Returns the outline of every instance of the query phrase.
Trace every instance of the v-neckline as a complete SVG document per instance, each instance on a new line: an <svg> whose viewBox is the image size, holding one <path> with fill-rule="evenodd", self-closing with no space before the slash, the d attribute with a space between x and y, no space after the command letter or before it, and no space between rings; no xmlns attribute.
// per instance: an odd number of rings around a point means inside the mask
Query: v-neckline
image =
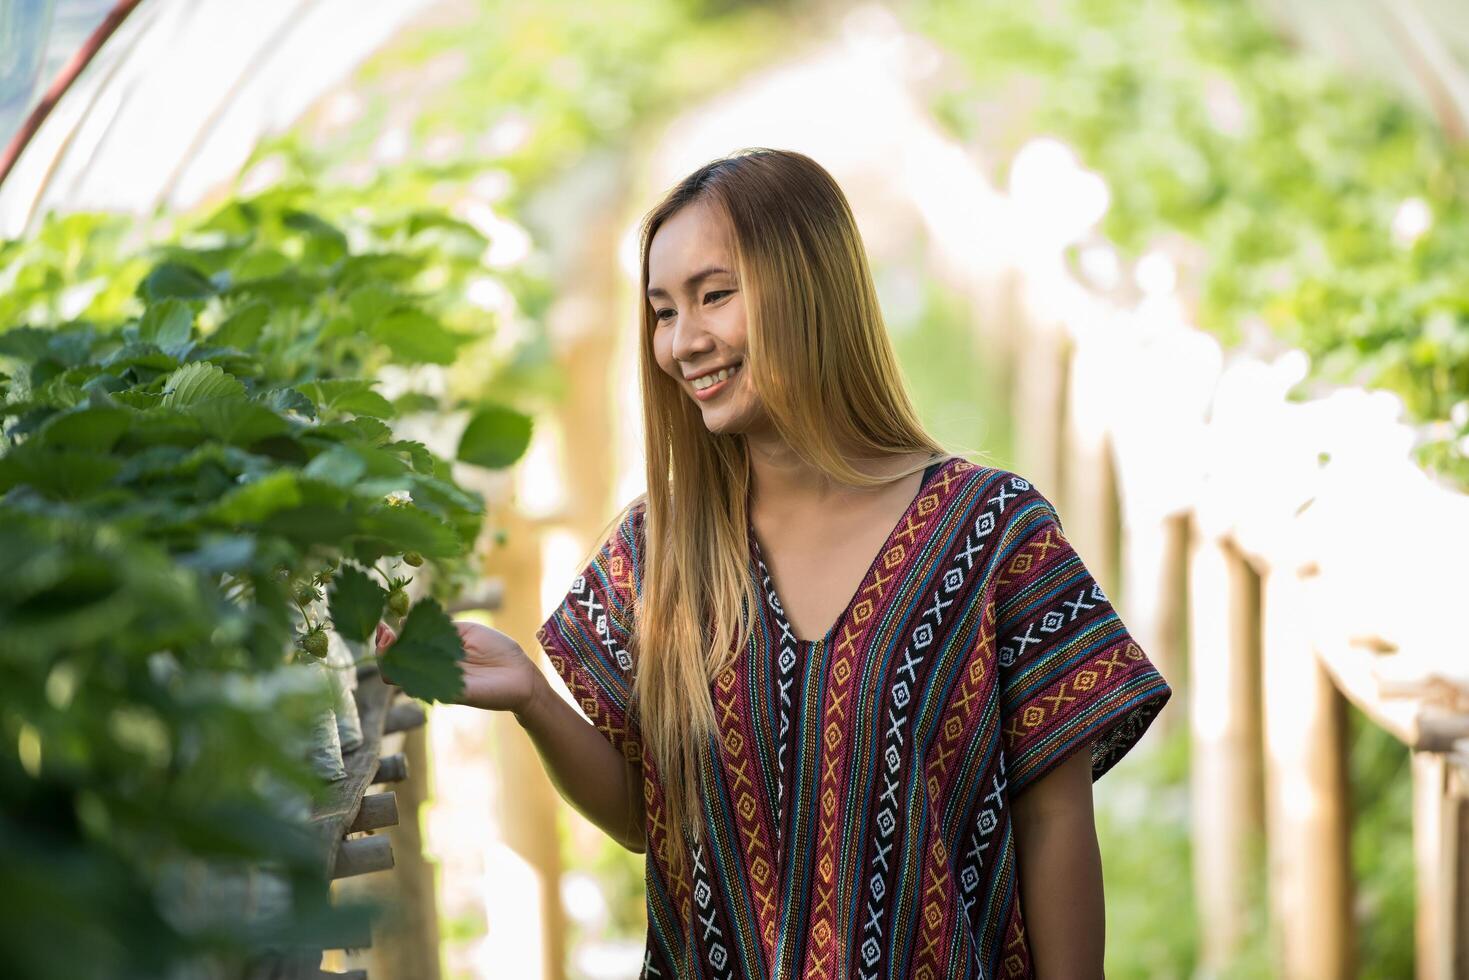
<svg viewBox="0 0 1469 980"><path fill-rule="evenodd" d="M925 470L917 492L886 536L839 615L824 634L819 639L807 640L796 636L785 613L785 604L776 586L773 572L765 561L754 526L750 507L746 506L747 532L759 565L764 566L770 594L774 599L775 610L783 626L795 641L798 648L807 650L822 646L832 638L847 619L858 599L868 586L877 563L888 553L896 538L908 522L933 481L956 457L949 456Z"/></svg>

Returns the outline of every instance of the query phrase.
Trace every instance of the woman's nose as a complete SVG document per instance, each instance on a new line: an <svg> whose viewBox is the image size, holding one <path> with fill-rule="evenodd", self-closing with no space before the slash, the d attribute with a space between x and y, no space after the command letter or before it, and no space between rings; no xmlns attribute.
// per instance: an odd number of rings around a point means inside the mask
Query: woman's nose
<svg viewBox="0 0 1469 980"><path fill-rule="evenodd" d="M671 352L676 360L687 361L713 350L713 338L694 318L680 317L674 327L674 334Z"/></svg>

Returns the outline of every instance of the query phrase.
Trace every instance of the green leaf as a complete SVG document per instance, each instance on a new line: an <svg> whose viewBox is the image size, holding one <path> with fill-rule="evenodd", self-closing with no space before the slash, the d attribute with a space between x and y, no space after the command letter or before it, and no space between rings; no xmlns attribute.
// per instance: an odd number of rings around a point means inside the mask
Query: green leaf
<svg viewBox="0 0 1469 980"><path fill-rule="evenodd" d="M343 564L332 580L328 598L330 612L335 629L344 639L354 642L365 642L372 638L377 625L381 618L387 593L366 573L353 565Z"/></svg>
<svg viewBox="0 0 1469 980"><path fill-rule="evenodd" d="M333 225L316 215L305 211L293 210L285 213L282 220L284 226L306 234L316 241L319 250L314 258L325 263L334 262L348 252L348 242L344 233Z"/></svg>
<svg viewBox="0 0 1469 980"><path fill-rule="evenodd" d="M175 262L165 262L152 270L140 283L138 292L149 304L170 298L185 299L203 299L214 295L217 291L213 283L204 275L190 266Z"/></svg>
<svg viewBox="0 0 1469 980"><path fill-rule="evenodd" d="M197 362L183 366L171 374L165 383L163 405L178 408L221 397L244 398L245 387L239 380L228 374L216 365L206 362Z"/></svg>
<svg viewBox="0 0 1469 980"><path fill-rule="evenodd" d="M375 382L368 379L326 379L308 383L300 386L303 393L310 397L322 412L346 412L378 418L392 418L395 413L392 403L372 389Z"/></svg>
<svg viewBox="0 0 1469 980"><path fill-rule="evenodd" d="M381 506L364 515L359 524L364 547L356 553L361 557L364 551L374 552L373 558L415 550L427 557L436 559L457 557L463 552L462 544L452 527L440 520L416 508Z"/></svg>
<svg viewBox="0 0 1469 980"><path fill-rule="evenodd" d="M416 412L430 412L438 410L440 406L439 399L431 395L421 392L408 391L393 400L393 404L398 414L408 414Z"/></svg>
<svg viewBox="0 0 1469 980"><path fill-rule="evenodd" d="M405 455L413 470L418 473L433 474L434 457L423 443L412 440L399 440L387 444L381 448L385 450Z"/></svg>
<svg viewBox="0 0 1469 980"><path fill-rule="evenodd" d="M130 425L133 414L121 408L89 407L74 410L53 416L35 436L37 444L51 447L83 449L103 453L109 452Z"/></svg>
<svg viewBox="0 0 1469 980"><path fill-rule="evenodd" d="M283 387L269 390L261 396L261 403L278 412L293 411L307 418L314 419L317 413L315 404L305 395L296 389Z"/></svg>
<svg viewBox="0 0 1469 980"><path fill-rule="evenodd" d="M47 355L49 343L54 334L53 330L44 330L36 327L22 326L0 332L0 354L17 358L23 361L34 362Z"/></svg>
<svg viewBox="0 0 1469 980"><path fill-rule="evenodd" d="M212 344L244 350L249 349L257 343L265 326L269 319L269 306L262 302L253 302L244 305L221 324L208 338Z"/></svg>
<svg viewBox="0 0 1469 980"><path fill-rule="evenodd" d="M475 338L469 335L455 333L448 330L436 319L421 310L407 309L390 313L372 325L371 332L374 338L391 349L393 361L400 363L429 363L448 365L454 362L459 347Z"/></svg>
<svg viewBox="0 0 1469 980"><path fill-rule="evenodd" d="M146 342L125 343L102 360L101 366L108 369L117 368L141 367L156 371L168 371L179 367L179 359L172 355L165 353L155 344Z"/></svg>
<svg viewBox="0 0 1469 980"><path fill-rule="evenodd" d="M532 427L532 418L505 406L487 404L478 408L463 432L456 455L457 460L489 468L503 468L513 463L523 455L529 443Z"/></svg>
<svg viewBox="0 0 1469 980"><path fill-rule="evenodd" d="M199 537L199 547L192 551L179 555L178 560L181 565L207 575L217 575L226 571L233 571L246 567L254 556L257 542L253 536L206 533Z"/></svg>
<svg viewBox="0 0 1469 980"><path fill-rule="evenodd" d="M189 341L194 323L194 313L191 307L178 299L166 299L149 306L140 321L137 333L141 341L152 343L164 350L172 353Z"/></svg>
<svg viewBox="0 0 1469 980"><path fill-rule="evenodd" d="M322 424L311 431L319 437L345 442L356 440L372 446L382 446L392 439L392 429L380 420L366 416L360 416L347 420Z"/></svg>
<svg viewBox="0 0 1469 980"><path fill-rule="evenodd" d="M228 395L202 401L188 407L187 414L198 420L205 431L214 437L232 445L248 446L261 440L290 431L290 425L273 411L257 402L236 396Z"/></svg>
<svg viewBox="0 0 1469 980"><path fill-rule="evenodd" d="M315 456L303 471L304 475L344 487L351 487L365 472L368 466L362 456L347 446L336 445Z"/></svg>
<svg viewBox="0 0 1469 980"><path fill-rule="evenodd" d="M52 499L76 500L91 494L109 482L120 469L121 462L114 458L76 450L47 451L23 446L0 458L0 494L18 485L29 485Z"/></svg>
<svg viewBox="0 0 1469 980"><path fill-rule="evenodd" d="M276 512L297 506L302 500L301 492L296 475L293 471L283 470L274 472L260 479L236 489L222 497L209 511L209 516L224 523L233 524L257 522Z"/></svg>
<svg viewBox="0 0 1469 980"><path fill-rule="evenodd" d="M462 670L459 664L465 654L462 641L452 620L435 599L429 597L420 600L410 608L397 640L382 654L382 670L410 696L424 700L453 702L463 694Z"/></svg>

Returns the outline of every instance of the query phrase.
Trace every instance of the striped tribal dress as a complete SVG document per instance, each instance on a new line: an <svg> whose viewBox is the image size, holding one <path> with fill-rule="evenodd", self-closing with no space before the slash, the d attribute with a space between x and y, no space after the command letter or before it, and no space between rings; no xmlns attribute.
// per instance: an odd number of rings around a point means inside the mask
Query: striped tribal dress
<svg viewBox="0 0 1469 980"><path fill-rule="evenodd" d="M1019 905L1017 851L1010 818L1011 801L1073 751L1088 746L1095 780L1133 746L1172 693L1065 538L1054 507L1028 480L953 456L933 466L830 632L815 642L794 637L750 527L750 571L763 598L752 642L710 688L719 730L707 747L700 801L705 843L685 850L684 875L670 875L662 788L651 763L644 766L648 930L643 978L979 978L1031 976L1031 957ZM641 582L643 507L633 507L536 634L552 664L592 723L629 759L642 759L637 716L627 711L634 660L628 645L633 597Z"/></svg>

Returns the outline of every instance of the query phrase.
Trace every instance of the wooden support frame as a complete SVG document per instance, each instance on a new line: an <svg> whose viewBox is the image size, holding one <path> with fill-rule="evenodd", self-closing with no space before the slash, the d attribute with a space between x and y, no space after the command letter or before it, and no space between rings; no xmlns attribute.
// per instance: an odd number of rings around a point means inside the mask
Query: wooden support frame
<svg viewBox="0 0 1469 980"><path fill-rule="evenodd" d="M1306 628L1305 597L1301 580L1291 570L1271 569L1262 578L1262 668L1266 775L1269 907L1278 942L1277 960L1285 977L1347 980L1356 973L1352 918L1353 897L1346 733L1346 702L1314 655Z"/></svg>
<svg viewBox="0 0 1469 980"><path fill-rule="evenodd" d="M1195 525L1191 530L1189 568L1191 776L1195 895L1200 915L1201 961L1205 971L1223 971L1244 943L1250 919L1250 881L1264 838L1264 818L1260 694L1260 597L1258 576L1232 541Z"/></svg>

